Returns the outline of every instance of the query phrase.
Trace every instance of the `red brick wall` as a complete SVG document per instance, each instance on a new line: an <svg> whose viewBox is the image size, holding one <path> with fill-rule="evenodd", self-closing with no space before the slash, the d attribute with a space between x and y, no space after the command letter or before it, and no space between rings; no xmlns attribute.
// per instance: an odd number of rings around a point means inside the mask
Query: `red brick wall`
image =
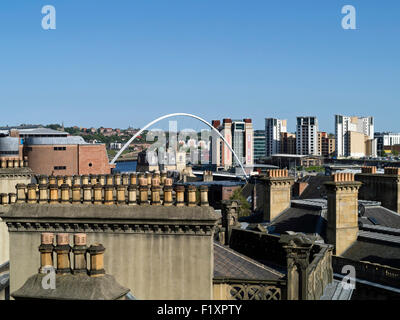
<svg viewBox="0 0 400 320"><path fill-rule="evenodd" d="M100 144L98 145L79 145L79 174L109 174L112 172L110 167L106 149L104 144Z"/></svg>
<svg viewBox="0 0 400 320"><path fill-rule="evenodd" d="M240 188L240 186L234 186L230 187L222 187L222 200L229 200L233 193L236 189Z"/></svg>
<svg viewBox="0 0 400 320"><path fill-rule="evenodd" d="M65 145L61 146L51 145L34 145L24 149L24 154L28 156L29 166L35 174L56 175L98 174L107 174L111 173L105 145ZM67 170L54 170L54 166L65 166ZM66 147L66 150L54 150L54 147Z"/></svg>
<svg viewBox="0 0 400 320"><path fill-rule="evenodd" d="M55 145L33 145L24 148L24 153L28 158L29 166L35 174L56 175L73 175L78 173L77 149L77 145L66 145L66 150L55 151L54 149ZM65 166L67 170L54 170L54 166Z"/></svg>

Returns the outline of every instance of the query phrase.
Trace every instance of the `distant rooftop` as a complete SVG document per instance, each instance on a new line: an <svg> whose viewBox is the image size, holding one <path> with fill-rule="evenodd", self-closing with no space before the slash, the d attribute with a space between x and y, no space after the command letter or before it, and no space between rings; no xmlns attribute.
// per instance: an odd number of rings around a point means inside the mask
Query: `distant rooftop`
<svg viewBox="0 0 400 320"><path fill-rule="evenodd" d="M68 132L65 132L51 129L47 128L31 128L27 129L18 129L20 135L54 135L67 136L69 135Z"/></svg>

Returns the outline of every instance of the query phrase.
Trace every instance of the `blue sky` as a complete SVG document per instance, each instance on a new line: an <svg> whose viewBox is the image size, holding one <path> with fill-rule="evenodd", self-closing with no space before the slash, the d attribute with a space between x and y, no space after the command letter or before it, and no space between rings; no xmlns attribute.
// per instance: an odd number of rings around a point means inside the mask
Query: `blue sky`
<svg viewBox="0 0 400 320"><path fill-rule="evenodd" d="M0 6L0 108L2 112L0 125L27 123L61 123L80 126L141 127L158 116L173 112L187 112L196 114L208 120L225 118L252 118L256 129L263 129L265 117L288 118L289 129L294 130L296 115L314 115L318 117L321 130L334 132L334 113L353 115L371 115L375 117L376 130L400 131L399 117L400 113L400 1L356 0L339 1L333 0L240 0L114 0L45 0L2 0ZM341 7L347 4L355 6L357 13L357 30L344 30L341 26ZM57 29L44 31L41 27L41 7L50 4L56 8ZM179 120L179 127L205 128L194 120Z"/></svg>

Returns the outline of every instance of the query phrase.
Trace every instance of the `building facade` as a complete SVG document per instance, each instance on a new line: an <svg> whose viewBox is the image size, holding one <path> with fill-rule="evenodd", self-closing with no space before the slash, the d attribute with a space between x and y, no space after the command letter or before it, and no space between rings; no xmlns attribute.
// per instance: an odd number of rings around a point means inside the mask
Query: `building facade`
<svg viewBox="0 0 400 320"><path fill-rule="evenodd" d="M253 165L254 161L254 132L251 119L234 120L226 118L227 119L223 119L222 126L219 120L213 120L212 124L221 134L234 151L243 165ZM213 134L213 139L211 151L211 159L217 166L221 166L227 169L239 165L232 153L222 140L214 135Z"/></svg>
<svg viewBox="0 0 400 320"><path fill-rule="evenodd" d="M333 156L335 151L335 139L326 132L323 132L319 131L318 134L318 155L322 156L326 158Z"/></svg>
<svg viewBox="0 0 400 320"><path fill-rule="evenodd" d="M256 161L264 158L265 156L266 151L265 146L266 146L265 135L265 131L263 130L255 130L254 133L254 161Z"/></svg>
<svg viewBox="0 0 400 320"><path fill-rule="evenodd" d="M297 117L296 143L296 153L299 155L318 155L318 134L317 136L318 128L318 122L316 117Z"/></svg>
<svg viewBox="0 0 400 320"><path fill-rule="evenodd" d="M368 156L376 156L376 142L374 139L374 124L373 117L361 117L351 116L335 115L335 134L336 144L335 148L337 157L351 157L358 158Z"/></svg>
<svg viewBox="0 0 400 320"><path fill-rule="evenodd" d="M265 144L266 156L269 157L274 154L281 153L281 134L287 132L287 121L273 118L265 118Z"/></svg>
<svg viewBox="0 0 400 320"><path fill-rule="evenodd" d="M281 135L281 153L284 154L296 154L296 134L294 133L282 132Z"/></svg>
<svg viewBox="0 0 400 320"><path fill-rule="evenodd" d="M81 136L71 136L66 132L43 128L25 128L27 129L3 130L0 139L0 157L4 156L13 161L21 161L25 159L29 162L29 166L35 174L60 175L93 174L109 174L113 166L109 164L106 148L104 144L88 144Z"/></svg>
<svg viewBox="0 0 400 320"><path fill-rule="evenodd" d="M374 136L377 142L377 152L380 156L385 150L392 150L394 146L400 146L400 133L382 132L384 133L375 133Z"/></svg>

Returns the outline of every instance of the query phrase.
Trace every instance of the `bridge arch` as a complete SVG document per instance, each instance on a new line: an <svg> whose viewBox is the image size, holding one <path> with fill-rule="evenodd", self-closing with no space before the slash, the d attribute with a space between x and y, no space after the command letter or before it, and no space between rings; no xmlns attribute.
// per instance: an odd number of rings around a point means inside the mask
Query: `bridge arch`
<svg viewBox="0 0 400 320"><path fill-rule="evenodd" d="M126 148L131 144L134 139L138 136L145 130L154 124L162 120L173 117L178 116L183 116L193 118L198 120L204 123L205 124L215 132L216 132L223 141L224 143L229 149L232 153L239 164L241 168L246 179L248 178L248 175L247 175L243 166L237 155L234 151L230 145L217 129L215 128L208 122L202 118L198 116L192 114L186 113L171 113L173 114L168 114L160 117L150 122L137 132L123 147L116 155L111 162L111 164L114 164L115 162Z"/></svg>

